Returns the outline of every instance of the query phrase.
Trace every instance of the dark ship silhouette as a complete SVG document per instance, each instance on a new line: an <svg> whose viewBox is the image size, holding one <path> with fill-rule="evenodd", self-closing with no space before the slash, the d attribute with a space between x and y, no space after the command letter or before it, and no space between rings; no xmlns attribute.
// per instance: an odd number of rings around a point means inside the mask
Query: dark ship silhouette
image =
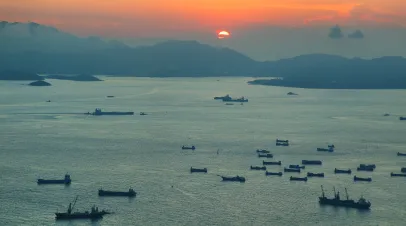
<svg viewBox="0 0 406 226"><path fill-rule="evenodd" d="M85 114L90 115L97 116L108 115L134 115L134 112L103 112L100 108L96 108L94 112L89 112Z"/></svg>
<svg viewBox="0 0 406 226"><path fill-rule="evenodd" d="M316 173L308 172L307 175L307 177L324 177L324 173Z"/></svg>
<svg viewBox="0 0 406 226"><path fill-rule="evenodd" d="M191 173L199 172L206 173L208 172L207 168L201 168L203 169L195 168L191 167L190 170Z"/></svg>
<svg viewBox="0 0 406 226"><path fill-rule="evenodd" d="M71 183L71 179L69 174L65 174L64 179L58 179L60 180L56 179L57 180L53 179L39 179L37 180L37 184L62 184L69 185Z"/></svg>
<svg viewBox="0 0 406 226"><path fill-rule="evenodd" d="M265 174L267 176L274 175L278 176L282 176L284 174L281 172L270 172L266 171Z"/></svg>
<svg viewBox="0 0 406 226"><path fill-rule="evenodd" d="M186 146L182 146L182 148L181 146L182 150L195 150L196 149L195 146L190 146L192 147Z"/></svg>
<svg viewBox="0 0 406 226"><path fill-rule="evenodd" d="M281 161L263 161L263 165L281 165Z"/></svg>
<svg viewBox="0 0 406 226"><path fill-rule="evenodd" d="M339 169L335 168L334 173L337 174L351 174L352 173L351 169L346 170L342 169Z"/></svg>
<svg viewBox="0 0 406 226"><path fill-rule="evenodd" d="M100 189L98 191L98 195L101 196L122 196L131 197L135 197L137 193L131 188L126 192L116 191L111 191Z"/></svg>
<svg viewBox="0 0 406 226"><path fill-rule="evenodd" d="M332 198L327 198L325 195L324 190L322 185L321 187L322 191L322 195L319 199L319 203L322 205L327 205L343 207L349 208L364 209L370 209L371 205L371 203L363 198L361 195L360 199L357 202L353 200L348 197L347 189L345 187L346 195L346 200L342 200L341 201L339 192L336 193L336 192L334 187L334 197Z"/></svg>
<svg viewBox="0 0 406 226"><path fill-rule="evenodd" d="M245 178L237 175L238 176L233 177L219 176L222 177L222 181L239 182L243 183L247 180Z"/></svg>
<svg viewBox="0 0 406 226"><path fill-rule="evenodd" d="M253 170L266 170L266 167L264 166L250 166L250 169Z"/></svg>
<svg viewBox="0 0 406 226"><path fill-rule="evenodd" d="M105 210L99 211L97 206L92 206L91 211L79 212L72 212L73 209L77 201L78 197L77 195L72 206L70 202L67 212L56 212L55 215L56 220L63 220L82 219L90 219L94 220L103 218L104 215L112 213Z"/></svg>

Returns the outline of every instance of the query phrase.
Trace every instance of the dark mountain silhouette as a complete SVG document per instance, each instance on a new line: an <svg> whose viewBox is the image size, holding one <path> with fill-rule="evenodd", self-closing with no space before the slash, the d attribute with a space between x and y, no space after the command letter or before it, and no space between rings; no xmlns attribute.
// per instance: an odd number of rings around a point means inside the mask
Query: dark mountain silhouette
<svg viewBox="0 0 406 226"><path fill-rule="evenodd" d="M251 82L251 84L259 84L315 88L405 88L406 59L399 57L385 57L369 60L356 58L350 59L338 56L321 54L311 54L270 62L259 62L228 48L220 48L207 45L194 41L169 41L150 46L131 48L117 41L111 41L107 42L97 37L81 38L62 32L54 28L32 23L27 24L0 22L0 64L3 70L14 70L32 72L44 74L100 74L124 76L172 77L245 76L272 77L283 77L283 80L266 81L262 80Z"/></svg>
<svg viewBox="0 0 406 226"><path fill-rule="evenodd" d="M0 80L25 80L30 81L39 80L43 80L43 77L40 76L34 73L29 73L20 71L6 70L0 72Z"/></svg>
<svg viewBox="0 0 406 226"><path fill-rule="evenodd" d="M49 79L67 80L74 81L104 81L94 76L85 74L81 74L79 75L47 75L46 78Z"/></svg>

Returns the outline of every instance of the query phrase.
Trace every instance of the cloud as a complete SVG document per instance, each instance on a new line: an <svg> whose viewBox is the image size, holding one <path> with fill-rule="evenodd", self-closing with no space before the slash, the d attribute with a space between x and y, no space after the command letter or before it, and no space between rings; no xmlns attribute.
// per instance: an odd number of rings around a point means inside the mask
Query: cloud
<svg viewBox="0 0 406 226"><path fill-rule="evenodd" d="M330 27L330 32L328 36L333 39L339 39L343 38L343 34L341 29L340 26L337 25L335 26L331 28Z"/></svg>
<svg viewBox="0 0 406 226"><path fill-rule="evenodd" d="M361 30L358 30L354 31L355 32L349 34L348 37L348 38L357 39L363 39L364 37L364 35L362 31Z"/></svg>

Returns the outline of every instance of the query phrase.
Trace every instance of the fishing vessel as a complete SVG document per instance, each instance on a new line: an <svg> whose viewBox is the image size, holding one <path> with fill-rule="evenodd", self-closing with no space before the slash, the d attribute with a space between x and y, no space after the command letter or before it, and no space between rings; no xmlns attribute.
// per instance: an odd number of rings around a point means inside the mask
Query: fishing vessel
<svg viewBox="0 0 406 226"><path fill-rule="evenodd" d="M395 173L391 172L390 176L393 177L406 177L406 173Z"/></svg>
<svg viewBox="0 0 406 226"><path fill-rule="evenodd" d="M291 176L290 179L290 181L303 181L307 182L308 178L307 180L307 177L295 177Z"/></svg>
<svg viewBox="0 0 406 226"><path fill-rule="evenodd" d="M266 167L264 166L250 166L250 169L253 170L266 170Z"/></svg>
<svg viewBox="0 0 406 226"><path fill-rule="evenodd" d="M64 220L83 219L92 219L92 220L104 218L102 217L107 214L111 214L112 213L105 210L103 210L99 211L98 207L97 207L93 205L90 212L89 211L79 212L73 212L73 210L77 201L78 197L77 195L72 205L70 202L68 207L67 212L56 212L55 215L56 220Z"/></svg>
<svg viewBox="0 0 406 226"><path fill-rule="evenodd" d="M335 168L334 173L337 174L351 174L352 173L351 169L345 170L347 169L339 169Z"/></svg>
<svg viewBox="0 0 406 226"><path fill-rule="evenodd" d="M186 146L182 146L182 148L181 146L182 150L195 150L196 149L195 146L190 146L192 147Z"/></svg>
<svg viewBox="0 0 406 226"><path fill-rule="evenodd" d="M349 198L346 187L345 189L346 193L346 200L342 200L341 201L339 192L336 193L335 188L334 189L334 197L332 198L327 198L325 195L324 190L322 185L321 187L322 191L322 195L319 199L319 204L323 205L327 205L343 207L349 208L364 209L370 209L371 205L372 204L361 196L359 200L355 201Z"/></svg>
<svg viewBox="0 0 406 226"><path fill-rule="evenodd" d="M316 173L308 172L307 175L309 177L324 177L324 173Z"/></svg>
<svg viewBox="0 0 406 226"><path fill-rule="evenodd" d="M263 161L263 165L281 165L281 161Z"/></svg>
<svg viewBox="0 0 406 226"><path fill-rule="evenodd" d="M281 176L284 174L281 172L270 172L266 171L265 174L267 176L275 175L277 176Z"/></svg>
<svg viewBox="0 0 406 226"><path fill-rule="evenodd" d="M293 172L300 173L301 171L301 169L297 168L284 168L284 172Z"/></svg>
<svg viewBox="0 0 406 226"><path fill-rule="evenodd" d="M305 169L305 166L295 165L289 165L289 168L298 169Z"/></svg>
<svg viewBox="0 0 406 226"><path fill-rule="evenodd" d="M318 160L302 160L302 164L307 165L322 165L322 161Z"/></svg>
<svg viewBox="0 0 406 226"><path fill-rule="evenodd" d="M221 176L219 177L222 177L222 181L239 182L243 183L247 180L245 178L237 175L238 176L233 177Z"/></svg>
<svg viewBox="0 0 406 226"><path fill-rule="evenodd" d="M195 168L191 167L190 170L191 173L198 173L196 172L207 173L208 172L207 168Z"/></svg>
<svg viewBox="0 0 406 226"><path fill-rule="evenodd" d="M372 178L368 177L369 178L365 178L354 176L353 180L354 178L354 181L361 181L372 182Z"/></svg>

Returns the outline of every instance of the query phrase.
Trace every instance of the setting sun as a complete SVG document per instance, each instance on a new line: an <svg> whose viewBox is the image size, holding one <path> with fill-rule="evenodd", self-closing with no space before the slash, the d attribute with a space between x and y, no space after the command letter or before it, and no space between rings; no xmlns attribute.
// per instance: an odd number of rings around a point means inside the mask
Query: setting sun
<svg viewBox="0 0 406 226"><path fill-rule="evenodd" d="M231 34L227 31L223 30L223 31L218 32L218 38L221 39L228 38L230 35Z"/></svg>

